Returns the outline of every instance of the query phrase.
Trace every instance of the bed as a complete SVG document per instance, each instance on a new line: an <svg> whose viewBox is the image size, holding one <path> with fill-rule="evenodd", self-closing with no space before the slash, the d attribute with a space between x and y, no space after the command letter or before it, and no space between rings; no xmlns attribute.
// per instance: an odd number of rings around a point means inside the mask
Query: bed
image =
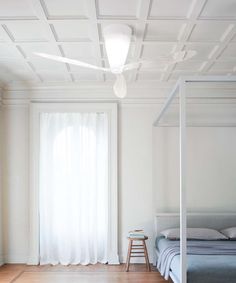
<svg viewBox="0 0 236 283"><path fill-rule="evenodd" d="M179 128L179 197L179 207L180 213L179 217L181 222L180 229L180 240L181 244L180 255L180 260L181 264L180 269L180 279L181 283L187 283L187 240L186 242L187 210L186 194L187 188L187 170L189 170L187 163L187 126L196 127L203 127L201 126L214 127L225 126L224 121L223 124L214 122L212 119L205 121L203 117L200 119L193 119L189 121L187 114L187 98L191 97L191 92L189 88L191 85L195 88L196 84L207 83L213 84L224 83L229 83L231 84L236 82L236 76L181 76L172 89L153 124L154 127L162 126L166 127L171 126ZM177 101L179 115L174 115L174 121L166 121L162 119L172 103ZM218 222L216 226L220 226L225 222ZM225 220L227 224L227 218L222 219ZM193 91L194 94L192 98L195 96L195 91ZM236 126L231 124L230 126ZM211 225L210 221L208 225ZM236 283L236 280L232 281ZM214 227L219 228L221 227Z"/></svg>
<svg viewBox="0 0 236 283"><path fill-rule="evenodd" d="M229 240L213 241L201 241L191 240L187 242L188 249L187 262L187 283L231 283L236 282L236 241ZM180 283L180 255L177 251L179 247L179 241L169 240L159 234L160 232L166 229L179 227L179 214L168 214L160 214L156 215L155 224L156 230L156 237L154 255L154 263L160 270L160 257L158 263L158 257L163 254L163 251L172 251L172 256L171 261L168 266L168 275L170 276L174 283ZM197 213L199 214L192 214L188 215L188 227L197 228L201 227L204 228L210 228L219 230L234 226L236 226L236 213L229 213L217 214L213 213L209 214Z"/></svg>

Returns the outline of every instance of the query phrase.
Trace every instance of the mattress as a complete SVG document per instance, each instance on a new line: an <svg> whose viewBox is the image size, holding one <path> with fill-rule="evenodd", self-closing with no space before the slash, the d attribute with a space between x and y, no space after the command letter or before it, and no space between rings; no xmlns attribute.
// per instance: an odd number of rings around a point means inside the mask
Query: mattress
<svg viewBox="0 0 236 283"><path fill-rule="evenodd" d="M236 282L236 255L223 255L225 254L217 255L206 255L192 254L187 256L187 282L190 283L232 283ZM180 262L180 256L176 255L171 262L170 268L175 278L180 278L180 268L179 270ZM156 247L159 253L160 253L171 245L172 240L165 239L164 237L158 237L156 240ZM224 242L225 246L234 244L236 248L236 241L225 240ZM212 244L212 241L203 241L206 243ZM198 243L202 241L190 241Z"/></svg>

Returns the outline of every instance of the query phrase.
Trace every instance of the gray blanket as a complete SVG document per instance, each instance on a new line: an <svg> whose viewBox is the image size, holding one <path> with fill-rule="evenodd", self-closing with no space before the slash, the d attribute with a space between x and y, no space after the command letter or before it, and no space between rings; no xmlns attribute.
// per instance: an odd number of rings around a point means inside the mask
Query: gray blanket
<svg viewBox="0 0 236 283"><path fill-rule="evenodd" d="M207 242L201 241L198 242L194 241L193 242L189 241L187 243L187 254L194 255L236 255L236 246L234 242L230 243L227 240L227 244L223 241L212 241L212 243L208 241ZM170 242L167 248L163 249L159 256L157 266L162 276L167 280L169 277L171 263L172 261L175 256L180 255L180 245L179 241L170 241Z"/></svg>

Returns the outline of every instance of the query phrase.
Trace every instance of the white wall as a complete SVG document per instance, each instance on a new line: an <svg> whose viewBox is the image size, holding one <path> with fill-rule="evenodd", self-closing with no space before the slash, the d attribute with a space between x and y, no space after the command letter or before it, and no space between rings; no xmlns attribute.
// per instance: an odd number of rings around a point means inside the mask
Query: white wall
<svg viewBox="0 0 236 283"><path fill-rule="evenodd" d="M187 130L187 171L187 202L188 210L194 212L236 212L236 160L236 127L194 127ZM179 139L178 128L168 128L154 128L154 172L153 176L154 180L155 193L156 211L161 212L165 211L174 212L178 211L179 205L179 174L178 170L179 166Z"/></svg>
<svg viewBox="0 0 236 283"><path fill-rule="evenodd" d="M28 139L28 107L13 105L11 106L4 106L3 111L3 124L4 128L3 137L4 146L3 159L4 163L3 172L3 183L4 187L3 194L3 251L5 261L13 263L18 262L26 262L28 253L28 236L29 232L28 219L28 148L29 144Z"/></svg>
<svg viewBox="0 0 236 283"><path fill-rule="evenodd" d="M126 257L127 247L127 233L130 229L139 228L144 228L149 236L152 236L153 224L152 191L152 123L156 115L157 107L149 106L136 106L132 105L122 106L119 110L119 252L122 261ZM4 205L3 209L4 215L4 257L7 262L26 262L28 253L28 235L29 231L28 198L28 148L29 144L28 137L28 109L24 106L4 106L4 144L6 149L4 153L4 196Z"/></svg>
<svg viewBox="0 0 236 283"><path fill-rule="evenodd" d="M154 186L152 185L153 139L153 130L152 125L160 105L156 104L136 104L130 103L119 106L119 235L119 248L121 259L125 260L127 249L127 234L130 229L143 228L151 238L148 243L150 256L152 252L153 240L153 226L154 212L163 210L174 211L178 208L178 172L176 168L178 164L178 141L176 129L164 128L155 131L154 136L155 162ZM28 210L28 148L29 144L28 119L28 110L26 106L9 105L4 107L4 143L5 147L3 180L4 184L4 224L4 254L7 262L26 262L28 253L28 235L29 231ZM196 162L190 164L190 169L197 168L197 174L191 174L188 182L189 186L188 201L190 210L206 210L210 211L221 210L235 210L236 204L236 191L234 187L236 183L235 165L236 155L235 149L236 139L236 128L211 129L205 128L197 128L191 131L190 138L189 157ZM210 171L211 186L207 178ZM222 177L222 173L226 173L226 177Z"/></svg>
<svg viewBox="0 0 236 283"><path fill-rule="evenodd" d="M143 228L152 239L153 234L153 225L154 217L153 211L152 172L152 125L157 113L159 107L152 105L140 106L142 105L125 105L120 109L119 156L119 215L120 219L119 232L120 253L122 260L125 260L127 249L127 232L133 229ZM152 250L153 240L148 240L149 254L152 258Z"/></svg>

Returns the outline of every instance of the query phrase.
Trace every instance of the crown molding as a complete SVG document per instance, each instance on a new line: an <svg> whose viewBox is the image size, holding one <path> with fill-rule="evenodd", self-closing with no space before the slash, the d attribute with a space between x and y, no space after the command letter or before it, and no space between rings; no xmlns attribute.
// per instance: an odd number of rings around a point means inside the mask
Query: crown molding
<svg viewBox="0 0 236 283"><path fill-rule="evenodd" d="M92 101L96 100L101 101L105 101L109 100L124 103L128 103L131 101L156 101L165 100L169 92L169 89L154 89L156 90L149 89L143 90L141 89L129 91L127 97L123 99L120 99L115 96L111 90L85 90L87 89L80 90L76 89L66 90L61 89L56 90L48 89L49 90L43 89L45 90L36 90L32 91L26 90L8 91L7 93L5 90L0 98L0 100L4 101L8 100L16 100L43 101L56 101L65 100L74 101L72 100ZM193 101L199 99L209 102L217 101L232 100L236 99L236 93L235 89L196 89L192 89L188 97L188 102Z"/></svg>
<svg viewBox="0 0 236 283"><path fill-rule="evenodd" d="M142 108L149 107L147 108L153 107L155 108L161 105L165 102L166 98L162 97L156 98L131 98L119 99L115 98L115 97L111 99L103 98L98 99L94 98L67 98L63 97L59 98L59 97L55 98L45 97L32 98L24 97L19 98L10 97L12 98L3 98L0 102L2 107L13 106L18 106L27 107L31 104L38 103L68 103L72 102L77 103L109 103L113 102L117 103L120 108L131 107L137 107ZM219 105L223 107L226 107L230 105L232 106L236 105L236 97L232 97L204 98L201 97L197 98L188 98L188 105ZM175 98L172 103L171 109L178 109L178 100L179 99Z"/></svg>
<svg viewBox="0 0 236 283"><path fill-rule="evenodd" d="M112 89L114 82L112 81L101 82L95 81L70 82L53 82L43 83L35 82L30 83L21 81L23 82L15 82L8 84L4 84L0 87L5 91L10 90L41 90L45 89L47 90L52 89L50 90L63 89L87 89L85 90L93 89ZM147 88L152 89L166 89L173 87L177 81L156 81L152 80L148 81L140 81L130 82L128 79L128 89L140 89L138 88L145 89ZM236 84L225 82L213 82L215 83L209 82L191 82L191 86L194 86L194 88L227 88L234 89L236 88Z"/></svg>
<svg viewBox="0 0 236 283"><path fill-rule="evenodd" d="M151 83L130 83L128 86L128 93L126 98L120 99L115 96L112 89L112 82L101 84L102 83L79 84L75 83L61 84L48 84L26 85L21 84L5 86L3 90L0 93L0 98L3 105L10 104L28 104L31 102L70 102L74 101L83 102L104 102L109 101L116 102L123 105L135 103L138 104L162 104L165 100L174 84L165 82L159 83L149 82ZM222 83L191 83L191 87L187 87L188 97L188 103L235 103L236 95L236 84Z"/></svg>

